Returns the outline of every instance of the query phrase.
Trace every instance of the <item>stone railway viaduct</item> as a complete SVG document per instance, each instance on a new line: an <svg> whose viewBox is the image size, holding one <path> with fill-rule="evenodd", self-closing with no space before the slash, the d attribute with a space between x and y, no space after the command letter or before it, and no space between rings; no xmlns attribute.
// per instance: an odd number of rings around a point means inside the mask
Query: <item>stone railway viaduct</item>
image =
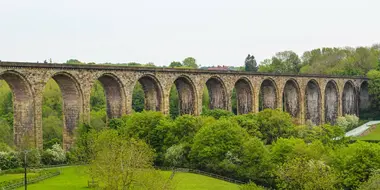
<svg viewBox="0 0 380 190"><path fill-rule="evenodd" d="M265 108L279 108L288 112L301 123L310 120L316 124L334 122L338 116L349 114L359 114L359 110L368 108L369 104L368 85L368 79L363 77L351 77L316 75L299 75L255 73L228 71L218 71L139 67L53 64L25 63L15 62L0 62L0 78L8 83L13 93L14 117L14 135L15 143L19 144L25 136L33 137L31 141L37 148L42 148L42 101L45 84L52 78L57 82L61 90L63 98L63 113L64 117L63 142L64 148L68 150L74 139L74 130L79 123L90 119L90 98L91 88L97 80L101 82L105 90L107 105L107 114L110 119L132 112L132 95L134 87L138 81L142 84L145 94L145 109L159 111L169 114L169 96L172 85L176 86L179 96L179 102L180 114L200 115L202 108L202 96L203 88L207 87L210 98L209 108L231 110L231 97L233 89L236 88L237 100L237 112L241 114L258 111Z"/></svg>

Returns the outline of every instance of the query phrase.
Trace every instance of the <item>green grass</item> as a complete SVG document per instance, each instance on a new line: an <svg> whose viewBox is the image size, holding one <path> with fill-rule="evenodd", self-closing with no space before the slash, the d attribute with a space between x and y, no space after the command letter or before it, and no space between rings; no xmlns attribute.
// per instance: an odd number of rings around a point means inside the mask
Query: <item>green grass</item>
<svg viewBox="0 0 380 190"><path fill-rule="evenodd" d="M17 179L22 179L24 178L24 174L3 174L5 175L0 175L0 181L5 181ZM27 174L29 178L30 177L37 175L36 173L29 173Z"/></svg>
<svg viewBox="0 0 380 190"><path fill-rule="evenodd" d="M60 176L56 176L34 184L29 185L27 189L34 190L64 190L87 189L87 182L89 179L86 166L70 166L66 167L58 168L61 172ZM196 174L179 172L174 175L173 181L175 188L181 190L238 190L240 186L213 178ZM16 175L22 178L22 174L5 174L7 175L0 176L0 180L10 179ZM171 174L171 171L161 171L162 175L168 178ZM20 190L25 187L21 187ZM57 170L57 168L52 169Z"/></svg>
<svg viewBox="0 0 380 190"><path fill-rule="evenodd" d="M176 189L185 190L238 190L240 186L228 182L209 177L201 175L189 173L176 173L174 178L174 182Z"/></svg>
<svg viewBox="0 0 380 190"><path fill-rule="evenodd" d="M377 125L376 128L371 131L371 132L364 136L360 136L355 138L355 139L360 140L380 140L380 125Z"/></svg>
<svg viewBox="0 0 380 190"><path fill-rule="evenodd" d="M87 181L89 178L87 172L87 168L84 166L75 166L71 167L63 167L58 169L61 171L61 174L57 176L44 180L35 184L28 185L28 189L33 190L52 190L50 189L59 190L84 189L88 189L87 186ZM55 171L58 168L54 168ZM23 187L18 189L23 189Z"/></svg>

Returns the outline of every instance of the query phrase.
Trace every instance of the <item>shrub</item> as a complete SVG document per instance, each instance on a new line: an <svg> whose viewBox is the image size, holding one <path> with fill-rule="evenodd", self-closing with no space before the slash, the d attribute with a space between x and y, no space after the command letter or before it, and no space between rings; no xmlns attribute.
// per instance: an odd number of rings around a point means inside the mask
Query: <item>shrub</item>
<svg viewBox="0 0 380 190"><path fill-rule="evenodd" d="M359 141L358 142L351 144L346 147L340 148L335 151L332 157L332 166L339 171L339 176L342 181L344 188L349 189L354 189L358 187L363 181L367 181L371 175L372 171L380 169L380 144L371 143Z"/></svg>
<svg viewBox="0 0 380 190"><path fill-rule="evenodd" d="M28 150L26 154L27 162L27 166L32 167L37 167L41 165L41 157L40 153L38 149L33 148L33 149ZM22 150L18 155L19 155L19 159L23 162L25 154Z"/></svg>
<svg viewBox="0 0 380 190"><path fill-rule="evenodd" d="M359 122L359 118L355 115L346 115L344 116L338 117L336 123L337 126L341 127L344 131L348 131L358 126Z"/></svg>
<svg viewBox="0 0 380 190"><path fill-rule="evenodd" d="M238 115L233 117L232 119L236 121L242 128L246 129L248 133L252 136L260 138L262 138L262 134L259 129L259 123L257 117L257 115L253 114L245 114L243 115Z"/></svg>
<svg viewBox="0 0 380 190"><path fill-rule="evenodd" d="M251 182L246 184L240 185L240 190L264 190L264 188L255 184L256 183Z"/></svg>
<svg viewBox="0 0 380 190"><path fill-rule="evenodd" d="M330 190L336 189L337 183L338 182L334 170L327 165L323 161L317 160L310 160L299 158L295 158L284 164L280 168L277 172L277 187L280 189L303 189L308 190L321 189Z"/></svg>
<svg viewBox="0 0 380 190"><path fill-rule="evenodd" d="M293 133L294 127L292 123L292 119L289 113L281 111L280 109L265 109L265 110L258 113L257 115L257 119L259 126L260 132L261 132L263 136L263 140L265 140L267 144L270 144L278 138L281 137L289 137Z"/></svg>
<svg viewBox="0 0 380 190"><path fill-rule="evenodd" d="M165 162L167 162L170 166L175 167L183 166L183 165L185 161L185 152L184 145L180 144L176 145L174 145L167 149L166 153L165 154Z"/></svg>
<svg viewBox="0 0 380 190"><path fill-rule="evenodd" d="M59 144L54 144L56 145L53 145L52 149L47 149L47 150L43 152L42 157L42 162L46 165L52 165L61 164L65 163L66 159L66 154L62 148Z"/></svg>
<svg viewBox="0 0 380 190"><path fill-rule="evenodd" d="M0 143L0 151L5 152L11 152L14 150L12 148L5 143L1 142Z"/></svg>
<svg viewBox="0 0 380 190"><path fill-rule="evenodd" d="M147 141L145 142L150 142L152 139L153 132L156 127L160 122L160 121L166 117L163 113L159 112L149 111L144 111L140 113L136 113L132 114L125 118L126 122L125 121L125 126L118 130L120 131L124 134L131 137L135 137Z"/></svg>
<svg viewBox="0 0 380 190"><path fill-rule="evenodd" d="M19 158L18 154L15 152L0 152L0 169L3 170L11 169L16 168L21 166L21 160Z"/></svg>
<svg viewBox="0 0 380 190"><path fill-rule="evenodd" d="M202 111L202 114L200 115L206 116L210 116L215 118L216 119L220 119L222 117L228 117L233 116L235 115L231 112L227 110L219 109L212 109L214 110L205 109L206 110Z"/></svg>
<svg viewBox="0 0 380 190"><path fill-rule="evenodd" d="M63 141L57 138L54 138L52 139L45 142L45 140L43 144L44 149L49 149L53 147L53 145L57 144L58 143L62 142Z"/></svg>
<svg viewBox="0 0 380 190"><path fill-rule="evenodd" d="M232 165L228 165L229 161L228 157L233 158L241 152L241 148L243 144L247 140L249 136L245 129L241 128L237 123L228 119L221 119L213 123L205 126L200 129L194 138L194 143L191 150L190 155L191 162L195 165L203 169L210 171L216 172L224 175L231 171L229 167L234 165L236 163L232 163Z"/></svg>
<svg viewBox="0 0 380 190"><path fill-rule="evenodd" d="M370 177L367 181L361 184L358 189L361 190L371 190L380 189L380 173L379 171L375 171Z"/></svg>

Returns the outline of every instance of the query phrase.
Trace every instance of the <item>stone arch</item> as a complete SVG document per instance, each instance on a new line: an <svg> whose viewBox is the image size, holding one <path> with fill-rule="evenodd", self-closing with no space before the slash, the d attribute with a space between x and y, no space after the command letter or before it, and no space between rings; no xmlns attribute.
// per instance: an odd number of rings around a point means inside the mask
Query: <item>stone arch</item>
<svg viewBox="0 0 380 190"><path fill-rule="evenodd" d="M356 93L355 86L353 82L349 80L344 85L342 97L342 109L343 115L350 114L356 114Z"/></svg>
<svg viewBox="0 0 380 190"><path fill-rule="evenodd" d="M144 75L138 79L139 83L141 84L144 91L145 97L144 101L145 103L145 110L156 111L162 111L163 94L161 85L157 78L153 75L147 74L148 75Z"/></svg>
<svg viewBox="0 0 380 190"><path fill-rule="evenodd" d="M297 118L301 117L300 116L300 97L301 99L300 93L300 89L298 84L296 80L294 79L290 79L286 81L283 91L283 107L285 111L289 113L292 117Z"/></svg>
<svg viewBox="0 0 380 190"><path fill-rule="evenodd" d="M78 81L70 73L64 72L57 72L52 77L56 82L61 90L63 102L63 122L64 120L63 127L64 125L63 134L63 146L65 150L69 150L74 141L74 133L77 126L80 122L80 117L83 112L83 94Z"/></svg>
<svg viewBox="0 0 380 190"><path fill-rule="evenodd" d="M124 92L124 88L119 78L113 74L107 73L105 73L98 78L99 81L102 85L104 89L106 97L107 113L108 118L114 118L121 117L123 113L124 107L125 97Z"/></svg>
<svg viewBox="0 0 380 190"><path fill-rule="evenodd" d="M237 107L237 114L246 114L253 111L253 88L251 83L248 78L243 77L243 78L238 79L235 84L236 93Z"/></svg>
<svg viewBox="0 0 380 190"><path fill-rule="evenodd" d="M306 115L305 119L308 120L317 125L319 125L321 120L321 93L319 85L317 81L313 79L307 83L305 91L305 101Z"/></svg>
<svg viewBox="0 0 380 190"><path fill-rule="evenodd" d="M20 73L15 71L11 71L6 71L0 74L1 79L5 80L9 86L12 92L13 96L13 110L14 114L13 118L13 122L14 142L16 146L20 146L31 145L36 146L35 131L35 127L34 96L30 84L26 78Z"/></svg>
<svg viewBox="0 0 380 190"><path fill-rule="evenodd" d="M268 79L263 80L260 87L260 103L259 107L261 111L262 110L268 108L273 109L277 108L277 100L278 94L277 96L278 89L277 91L277 86L274 80L270 78L266 78Z"/></svg>
<svg viewBox="0 0 380 190"><path fill-rule="evenodd" d="M324 106L325 112L325 122L328 123L335 124L337 118L339 113L338 114L339 104L339 93L337 84L334 80L330 80L326 85L325 90L325 95L324 93L325 99Z"/></svg>
<svg viewBox="0 0 380 190"><path fill-rule="evenodd" d="M368 111L368 110L370 107L370 98L368 90L368 81L364 81L360 84L359 101L359 111L362 112Z"/></svg>
<svg viewBox="0 0 380 190"><path fill-rule="evenodd" d="M206 85L209 93L210 99L209 108L212 109L223 109L227 110L228 103L226 89L224 82L218 77L214 76L212 77L211 77L207 80Z"/></svg>
<svg viewBox="0 0 380 190"><path fill-rule="evenodd" d="M186 114L190 114L194 115L196 113L197 109L197 95L194 83L193 82L188 76L182 75L175 79L174 83L176 87L177 93L178 91L179 105L179 114L182 115Z"/></svg>

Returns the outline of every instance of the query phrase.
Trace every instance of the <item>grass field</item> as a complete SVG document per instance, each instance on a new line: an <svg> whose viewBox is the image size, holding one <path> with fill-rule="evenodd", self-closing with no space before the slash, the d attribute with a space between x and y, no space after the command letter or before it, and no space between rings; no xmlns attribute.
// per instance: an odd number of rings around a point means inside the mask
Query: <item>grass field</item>
<svg viewBox="0 0 380 190"><path fill-rule="evenodd" d="M8 174L4 175L0 175L0 181L5 181L17 179L22 179L24 178L24 174ZM28 177L34 176L38 174L35 173L28 173Z"/></svg>
<svg viewBox="0 0 380 190"><path fill-rule="evenodd" d="M59 168L61 174L55 177L47 179L38 183L29 185L27 189L34 190L62 190L83 189L87 189L87 182L89 178L86 167L84 166L71 166L69 167L65 167ZM224 181L201 175L189 173L182 173L178 172L173 179L176 189L185 190L234 190L238 190L239 186L235 184L229 183ZM11 178L15 177L17 178L22 177L22 175L16 174L8 174L6 175L0 176L0 180L4 180L7 178ZM162 173L165 177L169 177L171 173L170 171L162 171ZM21 187L20 190L25 188ZM16 176L13 175L20 175Z"/></svg>
<svg viewBox="0 0 380 190"><path fill-rule="evenodd" d="M375 129L374 129L369 133L364 136L360 136L355 138L355 139L360 140L380 140L380 125L377 125Z"/></svg>

